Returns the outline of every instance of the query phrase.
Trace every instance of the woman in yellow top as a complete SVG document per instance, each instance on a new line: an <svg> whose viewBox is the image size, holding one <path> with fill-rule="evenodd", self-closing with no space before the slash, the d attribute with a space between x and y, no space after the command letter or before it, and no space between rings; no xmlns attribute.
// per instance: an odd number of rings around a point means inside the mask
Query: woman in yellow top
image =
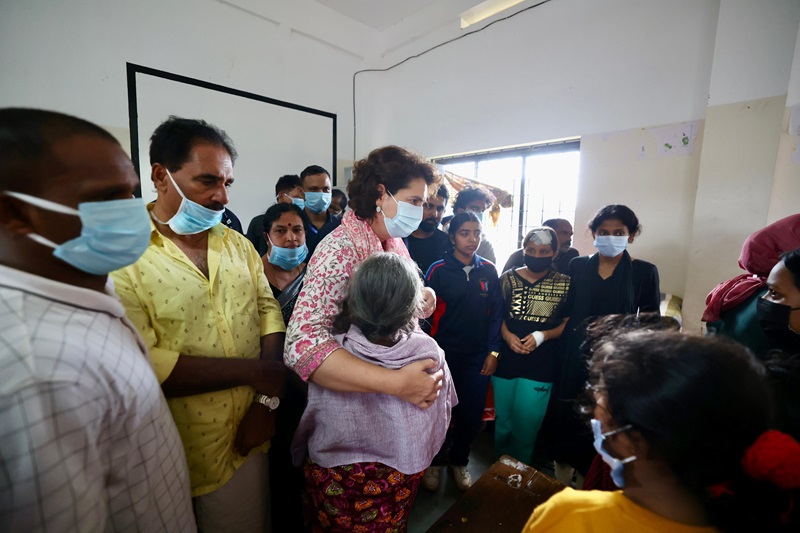
<svg viewBox="0 0 800 533"><path fill-rule="evenodd" d="M616 492L563 490L534 511L523 532L629 532L800 531L800 497L800 444L786 434L768 429L772 414L770 394L759 363L741 346L721 339L695 337L673 332L637 332L612 337L595 349L590 365L592 398L586 412L593 413L592 425L596 449L611 468L612 479L622 490Z"/></svg>

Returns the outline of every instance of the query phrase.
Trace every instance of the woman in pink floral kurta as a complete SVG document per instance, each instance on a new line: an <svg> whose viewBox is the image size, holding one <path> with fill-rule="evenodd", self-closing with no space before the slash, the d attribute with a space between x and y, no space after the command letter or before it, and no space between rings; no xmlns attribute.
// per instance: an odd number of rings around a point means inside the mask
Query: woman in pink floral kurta
<svg viewBox="0 0 800 533"><path fill-rule="evenodd" d="M353 211L348 211L343 218L341 225L322 241L315 252L306 275L304 287L299 297L287 332L285 362L305 381L335 349L340 348L330 332L332 318L338 313L338 305L345 293L345 288L354 269L370 256L380 252L393 252L409 259L408 251L401 239L390 238L382 242L371 228L369 222L359 219Z"/></svg>
<svg viewBox="0 0 800 533"><path fill-rule="evenodd" d="M346 213L340 226L320 242L309 264L304 284L288 326L284 356L285 363L303 379L325 388L342 392L374 392L392 395L424 408L430 407L437 398L444 373L441 363L432 359L416 361L396 371L367 362L344 349L331 334L332 319L339 313L338 305L345 296L347 284L355 268L371 256L380 252L393 252L405 258L410 256L401 238L415 230L421 220L421 207L427 198L427 186L434 182L433 169L421 159L399 147L389 146L372 151L367 158L356 163L348 189L352 211ZM325 517L311 517L314 529L324 526L331 531L393 531L404 528L406 508L380 504L378 513L368 509L355 510L343 523L325 523ZM421 472L409 477L391 467L377 463L364 463L369 469L350 480L351 489L363 492L381 480L393 481L410 496L418 484ZM309 461L305 468L309 490L308 511L315 509L311 503L322 501L331 489L328 477L342 480L344 467L324 468ZM408 231L404 236L397 222L405 216ZM408 214L418 212L420 219L410 225ZM436 298L431 292L429 306L433 307ZM401 493L388 492L393 498Z"/></svg>
<svg viewBox="0 0 800 533"><path fill-rule="evenodd" d="M345 350L332 338L330 327L353 269L370 256L378 252L386 251L409 257L401 238L390 236L385 219L397 220L401 202L420 207L427 200L427 186L434 182L434 169L418 156L396 146L388 146L372 151L367 158L356 162L348 189L352 211L347 212L340 225L319 244L309 265L304 286L287 329L284 360L301 378L331 389L346 392L380 392L396 396L424 408L429 407L436 398L440 387L442 373L436 371L434 362L419 361L399 370L390 370L362 361ZM403 206L402 211L409 211L409 206Z"/></svg>

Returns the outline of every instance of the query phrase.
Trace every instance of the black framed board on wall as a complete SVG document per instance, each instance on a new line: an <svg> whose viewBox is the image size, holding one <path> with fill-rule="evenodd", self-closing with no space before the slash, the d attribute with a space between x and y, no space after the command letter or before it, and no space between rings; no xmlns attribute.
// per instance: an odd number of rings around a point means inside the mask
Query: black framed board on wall
<svg viewBox="0 0 800 533"><path fill-rule="evenodd" d="M230 193L228 206L240 219L245 227L254 216L263 212L275 202L274 186L279 177L286 174L299 174L307 165L321 165L331 173L332 181L336 185L336 114L144 66L127 63L127 75L131 156L141 180L141 195L147 202L156 198L150 178L149 138L157 126L171 115L205 120L224 130L232 138L239 155L234 170L235 181Z"/></svg>

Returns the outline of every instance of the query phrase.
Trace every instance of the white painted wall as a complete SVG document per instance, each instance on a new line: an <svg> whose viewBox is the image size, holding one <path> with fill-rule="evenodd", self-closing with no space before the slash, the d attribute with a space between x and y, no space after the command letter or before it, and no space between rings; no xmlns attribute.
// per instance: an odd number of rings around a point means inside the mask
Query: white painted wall
<svg viewBox="0 0 800 533"><path fill-rule="evenodd" d="M709 99L709 105L714 106L786 94L790 76L800 13L800 3L796 0L771 0L763 1L741 0L725 0L721 2Z"/></svg>
<svg viewBox="0 0 800 533"><path fill-rule="evenodd" d="M361 45L360 25L310 0L239 2L252 14L214 0L77 0L66 2L29 0L3 2L0 20L0 105L41 107L70 113L103 125L123 137L127 135L128 117L126 62L136 63L338 114L340 174L352 155L351 84L351 74L363 64L357 50ZM306 16L305 26L295 29L277 20L299 20ZM338 28L344 34L334 46L326 44ZM302 168L285 168L275 175L300 172ZM329 167L329 160L319 163Z"/></svg>
<svg viewBox="0 0 800 533"><path fill-rule="evenodd" d="M434 156L532 142L704 118L710 79L719 2L715 0L682 0L667 2L643 2L636 0L561 0L543 5L475 34L444 46L385 73L367 73L358 77L358 153L389 142L417 148L427 155ZM461 33L456 23L398 50L385 59L389 64Z"/></svg>
<svg viewBox="0 0 800 533"><path fill-rule="evenodd" d="M799 104L800 104L800 31L798 31L792 62L791 73L789 81L789 89L787 95L787 108Z"/></svg>

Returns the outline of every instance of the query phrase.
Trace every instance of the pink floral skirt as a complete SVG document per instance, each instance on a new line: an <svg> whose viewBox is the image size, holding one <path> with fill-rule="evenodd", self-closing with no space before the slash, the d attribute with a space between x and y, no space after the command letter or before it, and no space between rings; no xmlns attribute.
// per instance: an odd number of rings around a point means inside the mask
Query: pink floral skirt
<svg viewBox="0 0 800 533"><path fill-rule="evenodd" d="M380 532L391 533L405 531L409 513L417 495L423 472L407 475L381 463L358 463L330 468L323 468L308 460L304 467L306 486L304 506L306 524L310 525L314 532L343 532L366 533Z"/></svg>

